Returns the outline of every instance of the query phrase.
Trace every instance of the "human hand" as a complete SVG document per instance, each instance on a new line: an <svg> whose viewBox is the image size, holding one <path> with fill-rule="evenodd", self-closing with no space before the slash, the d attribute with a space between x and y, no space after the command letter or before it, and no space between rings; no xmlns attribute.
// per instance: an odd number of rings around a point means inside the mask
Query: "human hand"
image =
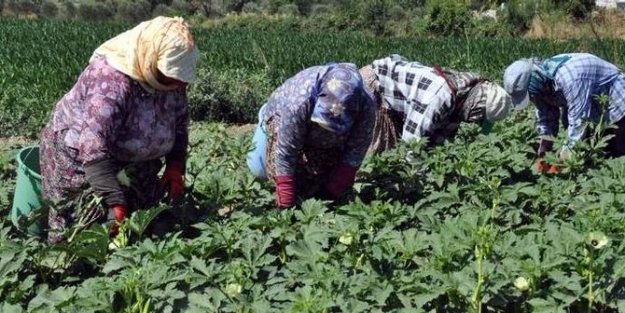
<svg viewBox="0 0 625 313"><path fill-rule="evenodd" d="M170 201L174 199L178 198L184 194L183 167L182 163L178 162L170 162L166 167L163 175L161 179L161 191L168 187L168 198Z"/></svg>
<svg viewBox="0 0 625 313"><path fill-rule="evenodd" d="M536 165L537 168L540 173L544 173L551 174L560 173L561 169L562 169L560 166L548 164L542 157L539 157L538 161Z"/></svg>
<svg viewBox="0 0 625 313"><path fill-rule="evenodd" d="M536 164L536 167L539 172L543 173L548 171L550 167L542 157L539 157L539 158Z"/></svg>
<svg viewBox="0 0 625 313"><path fill-rule="evenodd" d="M123 222L125 220L127 213L127 208L125 205L117 204L115 205L114 205L112 209L114 217L114 220L109 230L109 236L113 237L117 236L117 235L119 231L119 223Z"/></svg>

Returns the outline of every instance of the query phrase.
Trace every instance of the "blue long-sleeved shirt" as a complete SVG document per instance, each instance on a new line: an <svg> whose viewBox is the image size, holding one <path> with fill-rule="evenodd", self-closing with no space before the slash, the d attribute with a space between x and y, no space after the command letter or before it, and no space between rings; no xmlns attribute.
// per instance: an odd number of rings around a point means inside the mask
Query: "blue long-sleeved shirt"
<svg viewBox="0 0 625 313"><path fill-rule="evenodd" d="M564 126L567 127L568 139L566 147L570 148L583 137L583 126L586 121L598 122L601 114L605 113L604 122L610 124L618 121L625 116L625 76L618 67L594 55L585 53L571 53L554 56L570 56L571 58L563 63L554 73L555 95L531 95L536 106L537 124L540 136L556 136L559 128L559 120L562 116ZM609 96L609 105L603 109L596 97L603 94Z"/></svg>

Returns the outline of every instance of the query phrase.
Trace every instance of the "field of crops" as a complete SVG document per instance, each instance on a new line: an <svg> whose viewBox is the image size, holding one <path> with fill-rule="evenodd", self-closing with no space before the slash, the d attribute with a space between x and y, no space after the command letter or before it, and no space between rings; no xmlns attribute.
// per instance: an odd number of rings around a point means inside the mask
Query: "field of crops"
<svg viewBox="0 0 625 313"><path fill-rule="evenodd" d="M584 145L560 175L539 175L533 167L536 139L532 111L513 114L486 136L479 134L476 126L464 125L456 141L425 153L416 146L401 145L394 151L366 160L350 198L333 205L313 200L305 201L299 209L278 211L273 205L273 185L255 181L245 168L245 153L250 147L250 134L230 135L223 123L193 123L186 198L171 209L180 220L177 230L162 237L152 237L145 231L153 216L165 207L134 214L125 226L130 235L128 243L116 250L108 250L108 235L99 225L79 234L72 242L53 246L16 234L5 217L0 225L0 312L432 312L625 312L625 159L607 160L600 155L601 139ZM250 121L263 98L285 78L303 67L335 60L360 64L396 52L423 62L479 71L499 82L504 67L518 57L573 51L581 47L613 61L613 51L621 51L622 42L555 42L512 39L416 39L408 41L364 37L356 34L308 34L238 31L220 32L196 31L202 55L200 74L201 83L190 90L196 119L229 119L210 110L217 99L230 105L247 103L249 111L231 111L238 121ZM19 135L35 138L55 100L69 89L96 45L125 28L117 25L0 20L0 137ZM0 214L8 217L15 179L15 154L21 145L0 146ZM404 159L409 150L417 151L409 163ZM213 98L225 93L229 98Z"/></svg>

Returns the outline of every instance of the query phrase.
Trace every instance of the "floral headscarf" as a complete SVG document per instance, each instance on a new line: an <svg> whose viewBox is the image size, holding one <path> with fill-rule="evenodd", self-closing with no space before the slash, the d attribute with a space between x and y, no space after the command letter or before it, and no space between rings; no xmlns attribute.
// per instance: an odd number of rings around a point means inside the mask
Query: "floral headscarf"
<svg viewBox="0 0 625 313"><path fill-rule="evenodd" d="M326 129L341 135L346 134L354 123L365 101L372 101L369 95L364 89L362 79L355 64L349 63L335 63L327 65L325 69L321 71L316 83L311 92L311 100L314 104L311 120Z"/></svg>
<svg viewBox="0 0 625 313"><path fill-rule="evenodd" d="M157 79L157 70L167 77L187 83L195 82L196 75L196 67L199 57L199 52L187 23L180 17L173 18L160 16L151 20L143 22L137 26L109 40L97 48L91 57L90 62L103 55L111 66L138 81L147 91L153 89L167 91L178 87L160 83Z"/></svg>

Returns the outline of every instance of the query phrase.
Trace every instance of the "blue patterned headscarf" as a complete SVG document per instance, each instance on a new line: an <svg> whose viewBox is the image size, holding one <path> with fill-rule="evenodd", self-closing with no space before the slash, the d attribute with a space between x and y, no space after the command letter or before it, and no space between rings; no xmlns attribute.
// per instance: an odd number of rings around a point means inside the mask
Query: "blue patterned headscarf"
<svg viewBox="0 0 625 313"><path fill-rule="evenodd" d="M530 75L528 90L531 95L541 94L544 84L549 81L552 81L557 70L562 64L572 57L568 55L561 55L547 59L541 61L539 58L532 58L533 67L531 77Z"/></svg>
<svg viewBox="0 0 625 313"><path fill-rule="evenodd" d="M311 92L311 101L314 105L311 120L326 129L341 135L346 134L354 123L357 115L360 112L363 101L367 101L368 94L364 89L362 78L355 64L349 63L329 63L325 68L320 71L317 81Z"/></svg>

